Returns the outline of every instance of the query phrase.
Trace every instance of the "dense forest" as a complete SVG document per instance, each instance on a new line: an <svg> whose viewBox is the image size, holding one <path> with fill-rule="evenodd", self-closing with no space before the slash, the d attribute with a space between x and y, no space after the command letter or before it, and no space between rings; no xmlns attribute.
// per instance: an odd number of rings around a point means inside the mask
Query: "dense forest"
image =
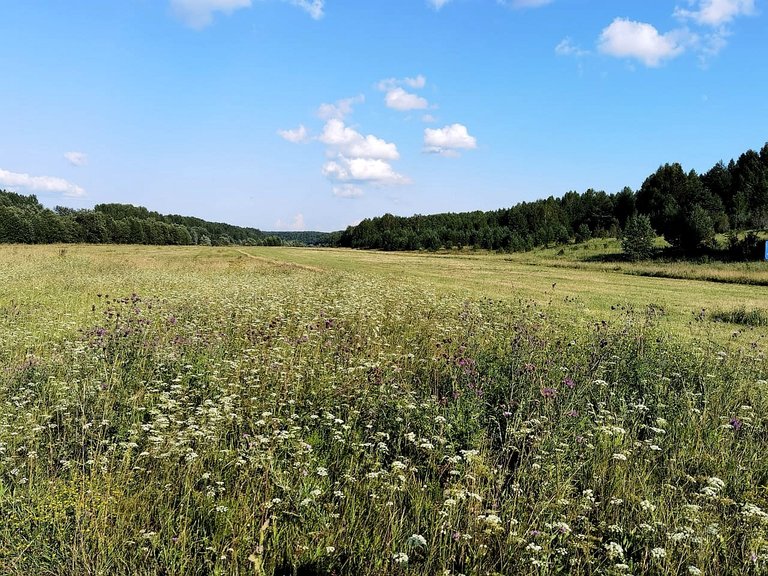
<svg viewBox="0 0 768 576"><path fill-rule="evenodd" d="M629 188L610 194L590 189L583 193L571 191L559 198L551 197L489 212L450 213L401 217L389 215L368 219L337 233L303 232L268 232L185 216L165 215L128 204L98 204L93 209L45 208L34 195L27 196L0 190L0 243L49 243L60 242L199 245L317 245L389 250L430 250L467 247L508 251L524 251L538 246L555 245L597 237L621 237L631 220L639 215L678 252L690 254L716 248L714 240L717 234L730 233L727 248L734 257L753 257L757 249L756 235L738 236L735 231L768 229L768 146L767 142L760 151L749 150L727 164L720 162L705 173L686 172L679 163L665 164L647 178L637 192Z"/></svg>
<svg viewBox="0 0 768 576"><path fill-rule="evenodd" d="M347 228L340 236L338 244L345 247L391 250L435 249L467 246L494 250L521 251L540 246L587 240L593 237L620 237L630 218L638 214L647 216L654 230L680 252L692 253L711 247L716 234L739 230L768 228L768 143L758 152L750 150L726 164L719 162L705 173L687 172L677 163L663 165L646 179L637 192L627 187L617 193L609 194L591 189L581 194L572 191L559 198L551 197L533 202L524 202L509 208L488 212L450 213L425 216L397 217L389 214L363 221L356 226ZM734 251L755 249L732 235L730 248Z"/></svg>
<svg viewBox="0 0 768 576"><path fill-rule="evenodd" d="M27 196L0 190L0 242L11 243L106 243L172 245L225 245L229 244L260 245L267 243L279 245L283 243L281 239L269 236L254 228L245 228L222 223L209 222L198 218L175 215L162 215L144 208L126 204L98 204L92 209L74 209L58 206L51 210L43 206L34 195Z"/></svg>

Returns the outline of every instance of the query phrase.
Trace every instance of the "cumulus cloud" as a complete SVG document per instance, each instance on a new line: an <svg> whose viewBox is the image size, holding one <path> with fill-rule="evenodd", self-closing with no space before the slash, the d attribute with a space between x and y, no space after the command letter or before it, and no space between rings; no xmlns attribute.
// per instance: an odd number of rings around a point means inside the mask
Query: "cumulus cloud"
<svg viewBox="0 0 768 576"><path fill-rule="evenodd" d="M250 7L252 3L251 0L170 0L171 6L173 10L176 14L184 23L193 28L203 28L211 23L215 12L221 12L225 14L230 14L239 9Z"/></svg>
<svg viewBox="0 0 768 576"><path fill-rule="evenodd" d="M87 154L81 152L71 151L64 154L64 158L71 164L74 166L82 166L87 164Z"/></svg>
<svg viewBox="0 0 768 576"><path fill-rule="evenodd" d="M683 19L690 19L702 25L717 27L729 23L738 16L754 14L754 0L690 0L689 4L695 7L693 10L689 10L678 8L674 11L676 16Z"/></svg>
<svg viewBox="0 0 768 576"><path fill-rule="evenodd" d="M303 143L309 141L308 133L306 127L301 123L298 128L294 129L284 130L278 130L278 134L284 139L290 142L295 143Z"/></svg>
<svg viewBox="0 0 768 576"><path fill-rule="evenodd" d="M659 66L662 61L673 58L683 53L685 49L685 31L677 30L661 35L656 28L650 24L633 21L623 18L616 18L611 24L602 31L598 45L599 50L603 53L611 56L637 59L647 66L652 67Z"/></svg>
<svg viewBox="0 0 768 576"><path fill-rule="evenodd" d="M420 74L415 77L395 78L389 78L382 80L377 84L377 88L381 91L386 92L385 101L387 107L397 110L406 111L429 108L429 102L424 98L413 93L406 91L402 86L407 86L413 89L423 89L426 85L426 78Z"/></svg>
<svg viewBox="0 0 768 576"><path fill-rule="evenodd" d="M424 150L429 153L439 154L445 156L457 156L460 149L475 149L477 146L476 138L470 135L466 126L457 123L437 129L426 128L424 131Z"/></svg>
<svg viewBox="0 0 768 576"><path fill-rule="evenodd" d="M355 130L345 125L342 120L332 119L327 122L321 135L318 139L322 142L337 149L339 153L352 157L371 158L394 160L399 159L399 153L395 144L391 143L372 135L364 136Z"/></svg>
<svg viewBox="0 0 768 576"><path fill-rule="evenodd" d="M67 197L81 197L86 195L84 189L61 178L48 176L33 176L23 173L17 173L0 169L0 186L12 189L16 189L20 188L33 193L40 193L61 194Z"/></svg>
<svg viewBox="0 0 768 576"><path fill-rule="evenodd" d="M337 197L348 199L354 199L363 196L363 192L362 188L353 184L341 184L343 185L333 186L333 195Z"/></svg>
<svg viewBox="0 0 768 576"><path fill-rule="evenodd" d="M348 158L340 155L337 159L327 162L322 169L323 175L332 180L341 182L366 183L382 185L391 185L408 183L408 178L394 171L393 167L385 160L370 158Z"/></svg>
<svg viewBox="0 0 768 576"><path fill-rule="evenodd" d="M426 109L429 105L426 99L415 94L406 92L403 88L397 87L387 92L385 99L387 107L401 111L406 111L418 109Z"/></svg>
<svg viewBox="0 0 768 576"><path fill-rule="evenodd" d="M366 100L363 94L350 98L342 99L332 104L324 103L319 106L317 114L322 120L337 119L343 119L352 113L355 105L363 103Z"/></svg>

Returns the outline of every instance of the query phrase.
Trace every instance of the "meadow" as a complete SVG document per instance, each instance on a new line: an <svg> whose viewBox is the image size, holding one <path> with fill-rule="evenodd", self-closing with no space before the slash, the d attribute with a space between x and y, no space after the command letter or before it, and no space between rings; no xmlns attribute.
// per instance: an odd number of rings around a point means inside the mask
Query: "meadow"
<svg viewBox="0 0 768 576"><path fill-rule="evenodd" d="M483 575L512 574L768 574L768 373L765 362L768 309L768 266L761 264L622 263L591 258L617 249L595 241L584 246L511 255L461 252L403 254L290 248L74 246L2 246L0 261L0 573L12 575L405 574Z"/></svg>

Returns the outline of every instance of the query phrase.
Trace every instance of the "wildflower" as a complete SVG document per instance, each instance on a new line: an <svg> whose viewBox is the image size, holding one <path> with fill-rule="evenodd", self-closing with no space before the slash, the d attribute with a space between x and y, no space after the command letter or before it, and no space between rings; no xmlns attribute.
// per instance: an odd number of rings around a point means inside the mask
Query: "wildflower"
<svg viewBox="0 0 768 576"><path fill-rule="evenodd" d="M544 398L548 399L552 399L556 397L557 395L557 391L555 388L549 387L545 387L541 389L541 394Z"/></svg>
<svg viewBox="0 0 768 576"><path fill-rule="evenodd" d="M318 467L316 471L317 475L323 477L328 475L328 472L326 468L322 467Z"/></svg>
<svg viewBox="0 0 768 576"><path fill-rule="evenodd" d="M335 552L335 547L331 546L327 546L326 548L326 552L327 554L331 554Z"/></svg>
<svg viewBox="0 0 768 576"><path fill-rule="evenodd" d="M735 431L739 431L742 427L743 424L741 420L736 417L732 417L729 422L730 427Z"/></svg>
<svg viewBox="0 0 768 576"><path fill-rule="evenodd" d="M399 565L403 564L407 564L409 560L409 558L407 554L400 552L393 554L392 558L394 563Z"/></svg>
<svg viewBox="0 0 768 576"><path fill-rule="evenodd" d="M625 461L627 460L627 456L625 454L621 453L614 453L612 457L615 460L621 461Z"/></svg>
<svg viewBox="0 0 768 576"><path fill-rule="evenodd" d="M608 558L612 560L623 560L624 556L624 552L622 547L618 542L611 541L604 545Z"/></svg>
<svg viewBox="0 0 768 576"><path fill-rule="evenodd" d="M694 576L700 576L703 572L698 568L696 566L690 565L687 570L689 575Z"/></svg>
<svg viewBox="0 0 768 576"><path fill-rule="evenodd" d="M571 532L571 528L570 527L567 523L563 522L555 522L552 527L562 534L567 534Z"/></svg>
<svg viewBox="0 0 768 576"><path fill-rule="evenodd" d="M575 382L572 378L568 377L567 377L563 380L563 384L569 388L569 389L573 389L577 386Z"/></svg>
<svg viewBox="0 0 768 576"><path fill-rule="evenodd" d="M651 550L651 554L652 558L657 559L664 559L666 556L666 551L665 549L660 547L656 547Z"/></svg>
<svg viewBox="0 0 768 576"><path fill-rule="evenodd" d="M408 538L406 542L407 546L417 548L427 547L427 543L426 538L419 534L414 534Z"/></svg>

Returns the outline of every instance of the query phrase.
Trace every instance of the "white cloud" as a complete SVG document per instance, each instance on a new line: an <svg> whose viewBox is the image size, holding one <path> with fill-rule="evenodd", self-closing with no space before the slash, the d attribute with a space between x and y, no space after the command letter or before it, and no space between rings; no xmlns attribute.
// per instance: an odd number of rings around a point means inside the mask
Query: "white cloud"
<svg viewBox="0 0 768 576"><path fill-rule="evenodd" d="M290 0L291 4L299 7L306 11L313 19L319 19L323 17L324 13L323 11L324 7L324 0Z"/></svg>
<svg viewBox="0 0 768 576"><path fill-rule="evenodd" d="M673 58L683 53L685 49L685 36L687 32L683 30L676 30L662 35L652 25L617 17L611 24L602 31L598 45L600 51L611 56L637 59L647 66L652 67L657 66L664 60Z"/></svg>
<svg viewBox="0 0 768 576"><path fill-rule="evenodd" d="M555 49L556 54L563 56L573 56L580 57L588 55L589 51L581 49L578 45L574 44L570 37L566 37L558 43Z"/></svg>
<svg viewBox="0 0 768 576"><path fill-rule="evenodd" d="M344 182L368 183L382 185L391 185L408 183L408 179L395 171L389 163L381 159L363 158L348 158L341 155L336 159L328 162L322 168L323 175L332 180Z"/></svg>
<svg viewBox="0 0 768 576"><path fill-rule="evenodd" d="M193 28L203 28L211 23L215 12L221 12L225 14L230 14L236 10L244 8L250 7L252 3L251 0L170 0L172 8L177 15L184 23Z"/></svg>
<svg viewBox="0 0 768 576"><path fill-rule="evenodd" d="M239 9L252 7L252 0L170 0L171 7L175 13L184 23L193 28L201 29L211 24L215 13L220 12L228 15ZM324 0L285 0L307 12L314 19L321 19L324 14Z"/></svg>
<svg viewBox="0 0 768 576"><path fill-rule="evenodd" d="M274 225L280 230L302 231L305 230L305 222L304 217L302 213L297 213L289 223L284 222L282 219L278 219Z"/></svg>
<svg viewBox="0 0 768 576"><path fill-rule="evenodd" d="M377 89L386 92L398 87L402 87L404 85L414 89L421 89L425 87L427 81L425 76L420 74L415 77L394 78L394 77L383 79L377 83Z"/></svg>
<svg viewBox="0 0 768 576"><path fill-rule="evenodd" d="M420 89L425 87L426 83L426 78L420 74L413 78L407 77L403 79L403 82L410 87L416 89Z"/></svg>
<svg viewBox="0 0 768 576"><path fill-rule="evenodd" d="M342 154L350 157L361 158L372 158L390 160L395 160L399 158L399 153L395 144L391 143L372 135L363 136L355 130L346 126L341 120L331 119L326 124L322 134L318 139L325 144L334 147Z"/></svg>
<svg viewBox="0 0 768 576"><path fill-rule="evenodd" d="M477 146L476 138L470 135L465 125L456 123L439 129L434 129L426 128L424 131L424 150L430 153L434 153L446 156L454 156L458 155L458 150L463 149L475 149Z"/></svg>
<svg viewBox="0 0 768 576"><path fill-rule="evenodd" d="M698 8L691 10L676 8L675 15L680 18L687 19L691 19L700 24L717 27L728 23L738 16L754 14L754 0L690 0L689 4Z"/></svg>
<svg viewBox="0 0 768 576"><path fill-rule="evenodd" d="M333 186L333 195L337 197L348 199L354 199L363 196L363 191L360 187L353 184L341 184L343 185Z"/></svg>
<svg viewBox="0 0 768 576"><path fill-rule="evenodd" d="M428 0L428 4L429 4L437 10L439 10L446 4L451 0Z"/></svg>
<svg viewBox="0 0 768 576"><path fill-rule="evenodd" d="M417 95L407 92L403 88L397 87L387 91L385 99L387 107L401 111L405 111L419 109L426 109L429 105L427 100Z"/></svg>
<svg viewBox="0 0 768 576"><path fill-rule="evenodd" d="M309 141L308 134L306 128L303 124L300 124L298 128L290 130L278 130L278 134L283 138L288 141L294 143L303 143Z"/></svg>
<svg viewBox="0 0 768 576"><path fill-rule="evenodd" d="M425 109L429 107L429 103L425 98L409 92L403 88L404 85L414 89L423 89L426 85L426 78L420 74L415 77L395 78L388 78L380 81L377 85L378 90L386 92L385 101L387 107L402 111Z"/></svg>
<svg viewBox="0 0 768 576"><path fill-rule="evenodd" d="M65 180L60 178L47 176L33 176L23 173L16 173L0 169L0 186L7 187L13 189L20 188L32 192L62 194L67 197L81 197L86 195L84 189Z"/></svg>
<svg viewBox="0 0 768 576"><path fill-rule="evenodd" d="M71 164L74 166L82 166L86 164L88 159L86 154L82 152L71 151L64 154L64 158Z"/></svg>
<svg viewBox="0 0 768 576"><path fill-rule="evenodd" d="M365 99L364 95L359 95L354 97L338 100L335 104L324 103L319 106L317 114L322 120L337 119L343 119L353 112L354 105L363 103Z"/></svg>
<svg viewBox="0 0 768 576"><path fill-rule="evenodd" d="M422 122L427 123L433 123L437 121L437 119L431 114L424 114L422 117Z"/></svg>

